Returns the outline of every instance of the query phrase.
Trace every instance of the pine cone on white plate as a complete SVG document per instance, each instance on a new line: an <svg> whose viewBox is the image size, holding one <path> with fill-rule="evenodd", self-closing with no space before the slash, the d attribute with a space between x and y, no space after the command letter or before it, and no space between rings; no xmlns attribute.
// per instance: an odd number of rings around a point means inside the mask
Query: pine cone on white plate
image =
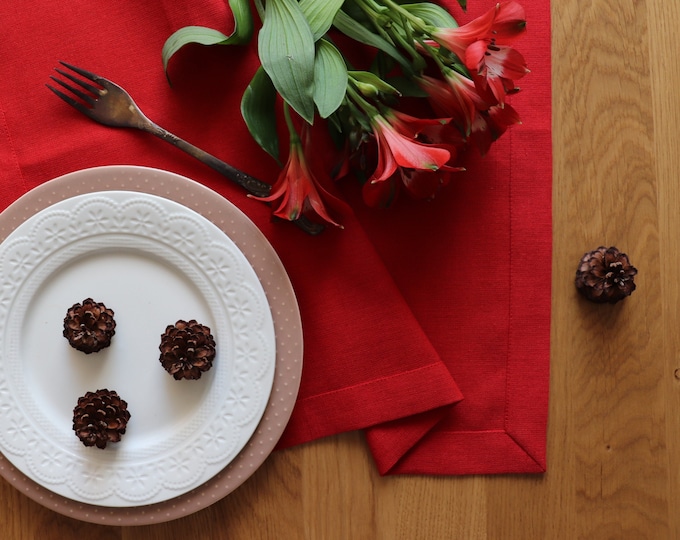
<svg viewBox="0 0 680 540"><path fill-rule="evenodd" d="M211 369L216 353L216 344L209 327L202 325L193 319L189 321L179 320L173 325L168 325L161 337L161 342L159 346L161 363L167 372L171 374L176 380L187 379L199 379L203 373Z"/></svg>
<svg viewBox="0 0 680 540"><path fill-rule="evenodd" d="M87 354L97 352L111 344L111 339L115 333L116 323L114 319L114 312L102 303L95 302L92 298L86 298L82 303L76 303L68 310L64 320L63 335L74 348Z"/></svg>
<svg viewBox="0 0 680 540"><path fill-rule="evenodd" d="M94 392L88 392L83 396L79 398L73 413L73 430L84 445L90 447L95 446L103 450L109 443L119 442L126 431L127 424L131 416L127 408L128 404L116 392L105 389L101 389Z"/></svg>

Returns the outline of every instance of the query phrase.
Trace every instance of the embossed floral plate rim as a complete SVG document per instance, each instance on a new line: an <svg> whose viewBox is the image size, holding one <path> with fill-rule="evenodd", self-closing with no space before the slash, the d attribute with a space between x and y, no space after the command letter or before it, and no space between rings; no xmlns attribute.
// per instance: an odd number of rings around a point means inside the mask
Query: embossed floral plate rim
<svg viewBox="0 0 680 540"><path fill-rule="evenodd" d="M55 203L26 220L0 244L0 410L0 450L23 473L55 492L82 502L107 506L132 506L162 502L191 490L224 468L248 442L265 408L271 388L275 363L274 330L266 296L252 267L227 235L204 217L182 205L156 195L126 191L107 191L80 195ZM213 368L197 381L174 381L158 363L160 335L167 325L181 319L196 319L210 326L218 344ZM121 442L100 450L84 447L71 431L73 406L78 396L100 388L116 388L134 413ZM61 334L64 308L89 296L106 300L107 306L115 306L117 325L111 346L88 356L71 348Z"/></svg>
<svg viewBox="0 0 680 540"><path fill-rule="evenodd" d="M284 430L293 408L299 387L302 364L302 332L299 312L293 289L284 268L274 250L259 230L243 213L217 193L188 178L162 170L136 166L118 165L83 170L67 174L46 183L26 194L0 214L0 238L4 238L17 226L35 213L57 201L85 193L112 190L125 190L156 194L180 203L202 214L230 236L255 269L269 300L276 333L276 370L271 394L261 421L245 448L221 471L200 486L179 497L155 504L121 508L91 505L58 495L22 474L0 455L0 474L19 490L46 507L65 515L89 522L114 525L140 525L163 522L182 517L207 507L230 493L248 479L268 457Z"/></svg>

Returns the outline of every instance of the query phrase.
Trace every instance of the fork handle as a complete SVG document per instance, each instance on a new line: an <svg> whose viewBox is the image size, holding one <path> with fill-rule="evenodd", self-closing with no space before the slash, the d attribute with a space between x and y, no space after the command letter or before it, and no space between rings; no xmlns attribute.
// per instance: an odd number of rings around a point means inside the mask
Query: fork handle
<svg viewBox="0 0 680 540"><path fill-rule="evenodd" d="M145 130L174 145L233 181L244 189L249 193L257 197L265 197L269 195L271 191L270 185L234 167L203 150L180 138L154 123L150 121L141 127Z"/></svg>
<svg viewBox="0 0 680 540"><path fill-rule="evenodd" d="M154 135L182 150L207 165L245 189L249 193L257 197L267 197L271 192L270 185L234 167L203 150L180 138L145 117L144 121L140 122L137 127L142 130ZM318 223L314 223L303 215L293 222L301 229L311 235L316 235L324 230L324 226Z"/></svg>

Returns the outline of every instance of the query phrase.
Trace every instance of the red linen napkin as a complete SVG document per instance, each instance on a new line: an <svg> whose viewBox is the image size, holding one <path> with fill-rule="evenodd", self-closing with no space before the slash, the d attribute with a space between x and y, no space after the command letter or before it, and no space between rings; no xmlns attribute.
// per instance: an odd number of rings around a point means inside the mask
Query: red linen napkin
<svg viewBox="0 0 680 540"><path fill-rule="evenodd" d="M400 444L402 430L411 430L411 419L397 420L368 430L368 439L381 472L396 473L463 474L469 473L540 472L546 469L545 446L548 393L551 275L551 103L550 6L548 0L520 0L527 13L527 32L515 46L523 53L532 72L518 82L523 91L512 98L512 106L520 112L523 124L509 129L485 158L470 158L465 164L467 169L444 195L429 205L402 205L384 214L369 212L357 205L360 221L422 327L454 377L465 398L459 405L447 408L444 417L410 449ZM484 12L496 2L468 0L468 15L458 19L461 24Z"/></svg>
<svg viewBox="0 0 680 540"><path fill-rule="evenodd" d="M164 41L174 30L189 24L210 26L229 33L233 25L228 6L221 0L142 2L122 0L100 4L18 0L1 10L0 26L0 209L40 183L74 170L110 164L144 165L169 170L195 179L232 200L263 230L283 261L298 296L304 330L305 356L300 394L289 425L280 442L281 448L348 430L364 429L380 472L446 474L544 471L548 380L551 240L550 65L548 0L527 0L528 32L520 45L533 72L522 81L524 90L512 99L525 124L512 128L484 159L471 158L466 172L431 204L402 201L393 209L376 212L361 207L354 186L342 187L356 209L343 215L344 231L330 229L318 237L309 237L289 224L271 223L268 207L247 197L218 174L148 134L99 126L56 99L44 86L58 61L65 60L113 80L128 90L148 116L176 134L260 178L273 181L279 169L250 139L239 113L240 97L258 65L254 47L215 48L189 47L178 54L171 67L173 87L167 83L159 55ZM468 20L494 5L490 0L470 0ZM461 11L447 2L457 16Z"/></svg>

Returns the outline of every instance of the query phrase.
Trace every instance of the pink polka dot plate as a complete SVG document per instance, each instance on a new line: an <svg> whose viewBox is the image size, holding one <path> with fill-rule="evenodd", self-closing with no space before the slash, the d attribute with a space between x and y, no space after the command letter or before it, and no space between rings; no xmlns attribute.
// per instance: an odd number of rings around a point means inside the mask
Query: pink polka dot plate
<svg viewBox="0 0 680 540"><path fill-rule="evenodd" d="M48 182L26 194L0 214L0 277L6 285L0 293L0 315L4 329L0 336L0 405L6 413L0 420L0 474L29 497L58 512L84 521L116 525L139 525L173 520L206 507L232 492L252 475L272 451L290 416L298 390L302 366L302 331L295 295L280 260L264 236L242 212L218 194L189 179L165 171L133 166L111 166L78 171ZM157 342L165 326L180 318L200 320L214 330L218 354L212 369L196 381L176 381L159 366ZM102 387L116 389L128 402L132 417L122 441L101 451L83 446L70 429L71 412L78 395ZM117 328L111 347L91 356L71 349L58 330L67 307L93 294L116 311Z"/></svg>

